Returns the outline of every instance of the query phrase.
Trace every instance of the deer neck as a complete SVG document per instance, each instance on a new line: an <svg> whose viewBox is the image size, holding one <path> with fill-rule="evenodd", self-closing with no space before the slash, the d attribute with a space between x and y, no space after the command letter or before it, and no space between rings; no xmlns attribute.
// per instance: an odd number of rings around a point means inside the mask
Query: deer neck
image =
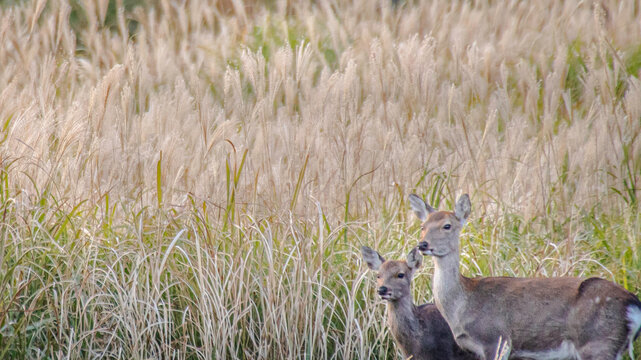
<svg viewBox="0 0 641 360"><path fill-rule="evenodd" d="M415 336L417 336L420 329L420 325L415 312L415 306L412 301L411 296L406 296L395 301L388 301L388 324L393 335L398 342L405 348L409 347L416 340Z"/></svg>
<svg viewBox="0 0 641 360"><path fill-rule="evenodd" d="M461 277L459 269L459 256L458 251L441 257L434 257L433 291L435 302L439 310L446 319L451 319L457 314L460 307L465 301L466 295L461 282Z"/></svg>

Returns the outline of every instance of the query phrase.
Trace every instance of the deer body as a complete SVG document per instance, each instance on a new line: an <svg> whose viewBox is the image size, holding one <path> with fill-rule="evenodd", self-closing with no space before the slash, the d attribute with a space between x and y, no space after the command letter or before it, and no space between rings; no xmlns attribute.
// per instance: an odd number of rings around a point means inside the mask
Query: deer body
<svg viewBox="0 0 641 360"><path fill-rule="evenodd" d="M433 256L435 265L433 280L434 297L436 305L449 325L459 346L476 354L482 359L493 359L500 340L505 341L510 348L509 358L550 359L619 360L627 347L632 354L632 343L639 333L641 326L641 303L637 297L618 285L600 278L578 278L570 277L548 278L518 278L504 277L468 278L459 273L459 233L470 212L469 198L464 194L457 203L455 212L438 212L414 195L409 199L415 213L424 221L419 248L423 254Z"/></svg>
<svg viewBox="0 0 641 360"><path fill-rule="evenodd" d="M425 304L417 306L413 303L410 290L411 278L414 272L421 265L422 257L415 248L409 253L407 261L386 261L375 251L364 246L361 250L364 258L370 268L379 272L378 279L378 294L387 301L388 315L388 325L397 345L405 357L417 360L468 360L477 359L473 355L462 350L458 347L446 322L434 304Z"/></svg>

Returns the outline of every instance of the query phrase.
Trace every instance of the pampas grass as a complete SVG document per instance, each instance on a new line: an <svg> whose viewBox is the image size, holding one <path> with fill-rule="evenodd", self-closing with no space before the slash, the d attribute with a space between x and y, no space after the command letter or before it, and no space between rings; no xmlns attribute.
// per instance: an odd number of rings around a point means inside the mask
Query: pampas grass
<svg viewBox="0 0 641 360"><path fill-rule="evenodd" d="M436 207L451 208L455 195L469 191L475 209L462 239L464 273L471 275L555 276L559 275L604 276L638 294L641 290L641 221L638 202L641 165L640 14L635 1L443 2L287 1L54 1L38 0L0 4L0 296L0 358L297 358L348 359L391 358L398 356L384 324L384 312L356 249L363 243L394 255L404 253L416 242L418 229L406 202L408 193L419 193ZM431 299L429 262L413 288L418 302Z"/></svg>

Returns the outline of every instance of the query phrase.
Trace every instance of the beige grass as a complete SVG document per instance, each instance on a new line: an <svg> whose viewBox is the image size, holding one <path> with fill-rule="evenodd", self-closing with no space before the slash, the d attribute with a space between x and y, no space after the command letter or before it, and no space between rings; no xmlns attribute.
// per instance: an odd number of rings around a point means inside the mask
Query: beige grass
<svg viewBox="0 0 641 360"><path fill-rule="evenodd" d="M244 358L350 358L391 357L395 352L383 324L382 306L375 302L371 281L359 265L356 250L361 243L401 254L416 242L416 226L405 203L408 193L417 192L445 209L461 191L472 194L473 218L463 244L466 272L476 274L556 275L565 273L605 276L639 293L641 269L637 196L641 172L641 84L638 75L641 53L641 15L635 1L551 1L403 2L396 8L383 1L222 1L161 1L125 11L123 1L32 1L0 7L0 141L2 220L0 303L0 354L25 357ZM428 268L416 283L417 299L430 299Z"/></svg>

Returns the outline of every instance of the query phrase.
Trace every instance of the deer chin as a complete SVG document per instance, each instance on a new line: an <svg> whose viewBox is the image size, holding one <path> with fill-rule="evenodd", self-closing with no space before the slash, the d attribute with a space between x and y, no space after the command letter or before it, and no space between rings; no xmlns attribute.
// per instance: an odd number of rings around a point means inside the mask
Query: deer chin
<svg viewBox="0 0 641 360"><path fill-rule="evenodd" d="M392 292L388 292L388 293L381 295L380 296L382 300L389 301L390 301L397 299L394 297Z"/></svg>
<svg viewBox="0 0 641 360"><path fill-rule="evenodd" d="M432 249L429 249L425 250L420 250L420 253L425 256L431 256L433 255L433 251Z"/></svg>
<svg viewBox="0 0 641 360"><path fill-rule="evenodd" d="M447 250L436 250L432 249L432 256L439 257L443 257L449 254L450 252Z"/></svg>
<svg viewBox="0 0 641 360"><path fill-rule="evenodd" d="M425 256L443 257L444 256L448 254L447 250L442 250L440 251L436 249L430 248L431 249L424 250L420 250L421 254Z"/></svg>

